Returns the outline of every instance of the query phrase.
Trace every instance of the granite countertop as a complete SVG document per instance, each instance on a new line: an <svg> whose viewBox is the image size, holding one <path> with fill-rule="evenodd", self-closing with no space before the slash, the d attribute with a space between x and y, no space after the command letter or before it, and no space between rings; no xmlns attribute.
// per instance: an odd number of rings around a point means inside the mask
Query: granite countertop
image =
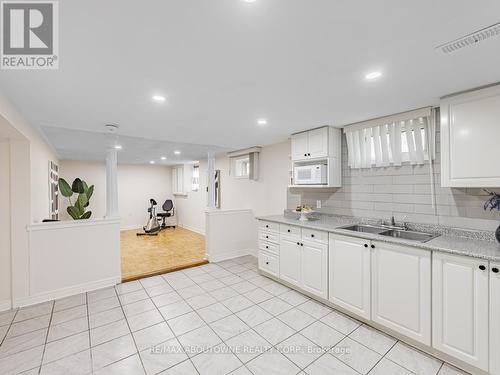
<svg viewBox="0 0 500 375"><path fill-rule="evenodd" d="M493 261L500 261L500 244L491 241L446 235L441 235L425 243L400 239L374 234L359 232L355 232L339 228L347 225L361 223L362 221L355 218L335 217L322 218L305 221L300 221L296 218L289 217L282 215L274 215L272 216L257 217L257 219L269 221L284 224L294 225L307 228L326 231L337 234L345 235L353 237L390 243L406 245L423 249L473 257Z"/></svg>

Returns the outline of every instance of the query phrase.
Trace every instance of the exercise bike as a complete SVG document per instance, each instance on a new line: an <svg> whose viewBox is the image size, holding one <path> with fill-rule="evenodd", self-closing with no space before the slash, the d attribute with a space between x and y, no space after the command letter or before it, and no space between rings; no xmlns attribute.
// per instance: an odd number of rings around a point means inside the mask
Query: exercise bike
<svg viewBox="0 0 500 375"><path fill-rule="evenodd" d="M148 208L149 218L146 224L147 225L143 227L144 232L142 233L137 233L137 236L143 236L147 235L156 236L163 229L160 225L157 219L156 209L157 203L154 199L150 199L150 207Z"/></svg>

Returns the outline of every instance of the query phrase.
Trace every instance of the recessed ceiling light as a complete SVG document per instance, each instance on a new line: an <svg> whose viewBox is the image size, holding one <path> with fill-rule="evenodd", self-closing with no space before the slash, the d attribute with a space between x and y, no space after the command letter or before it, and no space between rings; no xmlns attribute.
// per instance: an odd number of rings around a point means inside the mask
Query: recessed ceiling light
<svg viewBox="0 0 500 375"><path fill-rule="evenodd" d="M121 150L122 149L122 145L117 144L113 147L117 150Z"/></svg>
<svg viewBox="0 0 500 375"><path fill-rule="evenodd" d="M181 152L177 150L175 151L174 152L175 155L180 155L181 153Z"/></svg>
<svg viewBox="0 0 500 375"><path fill-rule="evenodd" d="M167 159L164 155L163 157L162 155L161 160L166 160Z"/></svg>
<svg viewBox="0 0 500 375"><path fill-rule="evenodd" d="M258 119L257 122L257 124L262 126L267 124L267 119Z"/></svg>
<svg viewBox="0 0 500 375"><path fill-rule="evenodd" d="M369 80L373 80L381 77L382 76L382 72L378 71L373 71L375 72L371 72L365 75L365 79Z"/></svg>
<svg viewBox="0 0 500 375"><path fill-rule="evenodd" d="M152 160L148 163L153 164L155 164L155 162L156 161Z"/></svg>
<svg viewBox="0 0 500 375"><path fill-rule="evenodd" d="M257 0L244 0L244 2L249 3L253 3Z"/></svg>
<svg viewBox="0 0 500 375"><path fill-rule="evenodd" d="M152 98L154 101L159 102L163 102L167 99L164 96L160 95L153 95Z"/></svg>

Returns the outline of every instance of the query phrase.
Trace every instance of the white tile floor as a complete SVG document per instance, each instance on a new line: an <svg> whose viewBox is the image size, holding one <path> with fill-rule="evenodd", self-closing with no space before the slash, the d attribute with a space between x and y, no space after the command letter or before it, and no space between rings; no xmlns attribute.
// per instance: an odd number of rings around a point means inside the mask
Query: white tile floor
<svg viewBox="0 0 500 375"><path fill-rule="evenodd" d="M257 273L256 260L252 257L241 257L236 259L145 279L12 311L0 313L0 374L59 374L63 375L108 374L179 374L206 374L210 375L239 374L271 375L276 374L350 374L391 375L395 374L452 375L464 374L441 361L413 349L394 339Z"/></svg>

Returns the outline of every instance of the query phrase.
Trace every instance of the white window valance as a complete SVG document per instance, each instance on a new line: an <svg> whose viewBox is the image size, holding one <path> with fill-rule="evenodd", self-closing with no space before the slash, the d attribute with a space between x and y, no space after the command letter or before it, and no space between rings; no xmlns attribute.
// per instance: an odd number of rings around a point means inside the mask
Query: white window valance
<svg viewBox="0 0 500 375"><path fill-rule="evenodd" d="M408 162L413 165L424 164L426 160L434 158L434 113L431 107L421 109L349 125L343 129L346 136L348 151L348 165L352 168L361 168L384 167L392 165L399 166L404 162Z"/></svg>

